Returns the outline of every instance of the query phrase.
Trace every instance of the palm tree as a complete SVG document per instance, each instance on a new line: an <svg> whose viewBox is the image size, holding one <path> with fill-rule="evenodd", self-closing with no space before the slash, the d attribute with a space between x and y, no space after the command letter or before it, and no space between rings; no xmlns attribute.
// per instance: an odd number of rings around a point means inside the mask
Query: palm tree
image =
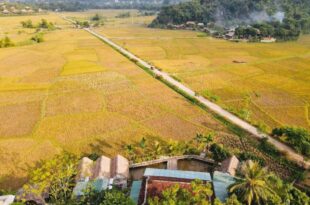
<svg viewBox="0 0 310 205"><path fill-rule="evenodd" d="M257 162L250 161L246 161L242 166L241 169L241 173L243 177L243 178L237 180L229 189L230 192L236 194L243 201L249 205L256 204L262 204L262 202L266 202L270 196L274 195L276 194L268 184L268 178L269 174L266 168L262 168Z"/></svg>
<svg viewBox="0 0 310 205"><path fill-rule="evenodd" d="M203 147L203 152L206 152L209 148L209 144L213 141L214 133L210 132L212 133L210 133L206 135L200 134L201 133L196 134L195 139L196 142L198 143L199 147Z"/></svg>

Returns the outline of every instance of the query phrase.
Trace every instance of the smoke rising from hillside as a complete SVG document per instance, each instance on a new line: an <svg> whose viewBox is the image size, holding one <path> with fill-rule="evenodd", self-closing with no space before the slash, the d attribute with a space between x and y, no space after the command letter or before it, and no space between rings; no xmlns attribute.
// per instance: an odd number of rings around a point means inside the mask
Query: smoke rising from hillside
<svg viewBox="0 0 310 205"><path fill-rule="evenodd" d="M277 12L273 15L272 16L268 15L266 11L262 11L258 12L253 12L250 14L250 18L252 22L264 22L277 21L282 22L285 16L285 13L280 11Z"/></svg>
<svg viewBox="0 0 310 205"><path fill-rule="evenodd" d="M285 13L281 11L277 11L275 14L271 15L270 15L264 10L260 11L256 11L249 14L248 18L244 18L234 19L231 21L224 18L224 14L223 10L218 10L215 16L216 22L217 25L222 26L236 26L236 24L249 24L267 22L278 21L282 23L285 17Z"/></svg>

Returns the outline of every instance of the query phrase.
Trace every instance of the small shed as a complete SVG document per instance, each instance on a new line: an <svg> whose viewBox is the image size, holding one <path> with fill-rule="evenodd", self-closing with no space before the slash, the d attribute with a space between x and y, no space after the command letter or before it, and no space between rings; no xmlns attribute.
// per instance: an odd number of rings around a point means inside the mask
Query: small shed
<svg viewBox="0 0 310 205"><path fill-rule="evenodd" d="M3 14L9 14L10 13L6 8L4 11L3 9Z"/></svg>
<svg viewBox="0 0 310 205"><path fill-rule="evenodd" d="M235 175L240 163L238 159L234 154L232 157L228 158L221 163L221 166L220 171L222 171L222 172L230 174L231 176L235 176Z"/></svg>
<svg viewBox="0 0 310 205"><path fill-rule="evenodd" d="M197 24L193 21L187 21L186 24L186 26L191 27L195 27L196 25Z"/></svg>
<svg viewBox="0 0 310 205"><path fill-rule="evenodd" d="M200 28L204 28L204 23L199 23L196 25Z"/></svg>

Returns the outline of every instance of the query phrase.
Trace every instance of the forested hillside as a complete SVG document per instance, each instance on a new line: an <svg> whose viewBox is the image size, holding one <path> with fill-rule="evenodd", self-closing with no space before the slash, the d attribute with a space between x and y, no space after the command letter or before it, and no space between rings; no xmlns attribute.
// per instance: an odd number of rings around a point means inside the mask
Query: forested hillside
<svg viewBox="0 0 310 205"><path fill-rule="evenodd" d="M278 32L282 35L289 35L294 36L299 35L300 32L309 33L310 29L310 0L255 0L257 1L249 0L193 0L195 1L181 3L176 5L173 5L162 8L157 18L151 24L152 27L165 27L169 24L181 24L190 21L202 22L206 25L212 23L218 26L234 26L260 24L265 23L270 24L268 29L278 30L272 32ZM274 23L278 21L281 25ZM267 29L268 26L263 26Z"/></svg>
<svg viewBox="0 0 310 205"><path fill-rule="evenodd" d="M18 0L20 2L24 2L36 4L42 8L50 10L69 11L77 11L89 9L136 9L157 10L164 6L173 5L185 1L183 0L155 0L151 1L147 0L86 0L88 1L82 0L26 0ZM15 2L16 0L10 0Z"/></svg>

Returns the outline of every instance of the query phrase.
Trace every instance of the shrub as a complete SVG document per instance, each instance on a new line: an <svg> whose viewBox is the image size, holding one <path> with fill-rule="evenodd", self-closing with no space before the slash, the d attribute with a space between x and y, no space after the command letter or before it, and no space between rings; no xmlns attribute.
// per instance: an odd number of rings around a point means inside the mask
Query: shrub
<svg viewBox="0 0 310 205"><path fill-rule="evenodd" d="M34 28L34 26L31 20L30 19L26 21L22 21L21 23L23 28Z"/></svg>
<svg viewBox="0 0 310 205"><path fill-rule="evenodd" d="M280 128L276 128L272 130L272 135L277 136L282 136L286 137L286 142L287 142L298 152L303 154L308 157L310 157L310 132L303 128L293 127L282 127Z"/></svg>
<svg viewBox="0 0 310 205"><path fill-rule="evenodd" d="M121 13L116 16L116 18L127 18L131 16L130 12L123 12L125 13Z"/></svg>
<svg viewBox="0 0 310 205"><path fill-rule="evenodd" d="M45 19L41 19L41 21L38 25L37 28L47 29L50 30L54 30L55 28L54 24L51 22L49 22Z"/></svg>
<svg viewBox="0 0 310 205"><path fill-rule="evenodd" d="M36 34L35 36L31 37L31 41L33 41L37 43L45 42L44 41L43 34Z"/></svg>
<svg viewBox="0 0 310 205"><path fill-rule="evenodd" d="M222 161L231 156L231 155L228 150L227 150L221 146L215 143L211 145L210 150L211 151L213 155L213 159L217 161Z"/></svg>
<svg viewBox="0 0 310 205"><path fill-rule="evenodd" d="M109 190L104 190L100 192L95 191L94 187L89 186L83 191L84 195L79 197L75 197L70 200L66 202L66 205L134 205L133 201L124 193L120 190L113 188L115 189Z"/></svg>
<svg viewBox="0 0 310 205"><path fill-rule="evenodd" d="M247 152L243 152L239 155L239 159L242 161L245 161L249 160L256 161L262 166L266 165L265 164L265 160L251 153Z"/></svg>
<svg viewBox="0 0 310 205"><path fill-rule="evenodd" d="M14 44L9 37L6 36L6 37L0 40L0 48L3 48L10 47L14 46Z"/></svg>
<svg viewBox="0 0 310 205"><path fill-rule="evenodd" d="M76 174L78 160L76 156L68 153L64 153L59 155L58 155L52 159L44 161L39 167L35 169L30 171L29 176L30 179L28 183L23 188L25 196L27 194L41 195L49 189L49 199L51 203L64 204L70 199L75 182L74 178ZM23 195L20 200L23 200Z"/></svg>
<svg viewBox="0 0 310 205"><path fill-rule="evenodd" d="M93 21L97 21L101 20L102 17L98 14L94 14L96 15L92 17L91 20Z"/></svg>
<svg viewBox="0 0 310 205"><path fill-rule="evenodd" d="M268 138L264 138L260 140L260 143L259 148L270 155L275 157L279 157L280 153L276 148L275 146L268 142Z"/></svg>

